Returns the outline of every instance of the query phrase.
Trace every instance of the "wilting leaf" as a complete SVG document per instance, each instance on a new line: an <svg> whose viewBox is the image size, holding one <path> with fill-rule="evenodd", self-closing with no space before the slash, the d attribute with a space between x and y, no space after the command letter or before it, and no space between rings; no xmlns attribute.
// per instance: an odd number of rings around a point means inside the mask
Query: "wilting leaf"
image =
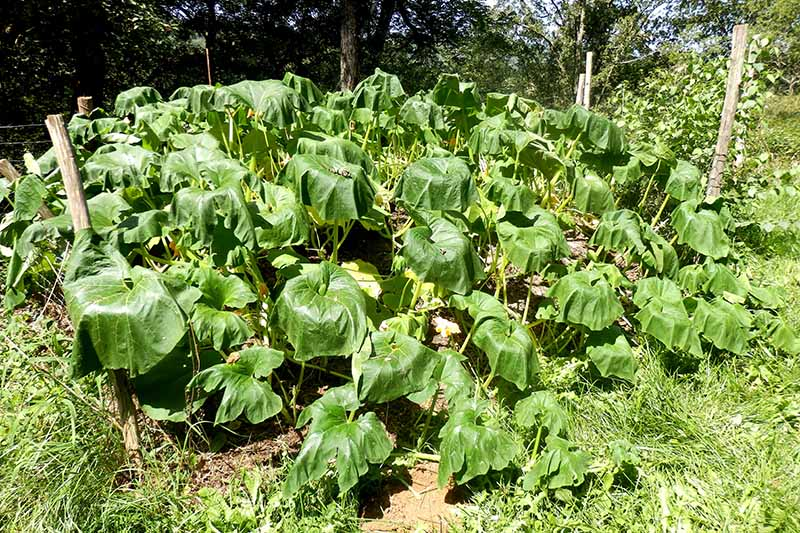
<svg viewBox="0 0 800 533"><path fill-rule="evenodd" d="M465 294L471 289L474 281L484 278L482 265L469 239L452 223L442 218L432 217L426 226L416 227L406 232L401 253L411 269L421 280L439 285L459 294Z"/></svg>
<svg viewBox="0 0 800 533"><path fill-rule="evenodd" d="M616 377L630 381L634 380L637 364L632 350L622 330L616 326L612 326L601 331L590 334L587 339L586 352L603 377Z"/></svg>
<svg viewBox="0 0 800 533"><path fill-rule="evenodd" d="M534 383L539 370L538 359L531 339L525 327L518 322L505 319L490 317L480 322L474 332L473 343L486 353L493 373L516 385L521 391Z"/></svg>
<svg viewBox="0 0 800 533"><path fill-rule="evenodd" d="M588 453L574 449L576 445L555 435L548 435L546 442L546 450L537 460L533 467L524 477L523 486L524 490L530 490L536 487L555 489L580 486L584 481L592 457Z"/></svg>
<svg viewBox="0 0 800 533"><path fill-rule="evenodd" d="M717 259L725 257L729 254L730 248L729 239L725 233L722 221L719 215L713 211L705 209L697 211L698 203L694 201L685 201L676 208L672 215L672 224L678 235L678 244L687 244L696 251L704 255Z"/></svg>
<svg viewBox="0 0 800 533"><path fill-rule="evenodd" d="M365 296L358 283L343 269L326 261L318 265L310 266L306 272L289 280L277 300L275 309L277 324L285 333L296 351L295 357L300 360L307 360L317 356L349 356L361 348L367 333L367 321Z"/></svg>
<svg viewBox="0 0 800 533"><path fill-rule="evenodd" d="M259 380L269 376L273 370L281 365L284 358L282 352L264 347L253 347L238 352L238 358L232 358L231 361L215 365L199 373L189 385L199 387L210 393L225 390L215 418L215 424L221 424L234 420L244 413L248 421L253 424L258 424L280 412L283 404L279 396L273 392L270 384Z"/></svg>
<svg viewBox="0 0 800 533"><path fill-rule="evenodd" d="M438 486L443 487L448 483L450 476L454 475L456 482L462 484L478 476L486 474L490 469L500 470L506 467L517 453L517 444L505 431L495 425L487 425L482 422L481 417L487 406L484 402L465 400L463 405L457 407L439 433L441 439L440 450L440 462L438 474Z"/></svg>
<svg viewBox="0 0 800 533"><path fill-rule="evenodd" d="M464 161L456 157L429 157L418 160L409 166L402 175L395 191L396 198L402 203L413 208L422 209L464 212L471 205L477 201L477 194L474 182L469 168Z"/></svg>
<svg viewBox="0 0 800 533"><path fill-rule="evenodd" d="M373 353L362 365L362 388L360 394L361 399L377 403L387 402L420 390L426 386L441 357L438 353L428 348L412 337L393 331L375 332L371 334Z"/></svg>
<svg viewBox="0 0 800 533"><path fill-rule="evenodd" d="M676 284L669 279L646 278L637 282L636 290L633 300L640 310L635 316L644 332L651 335L670 348L679 348L685 351L698 356L702 354L698 335L695 330L684 306L680 290Z"/></svg>
<svg viewBox="0 0 800 533"><path fill-rule="evenodd" d="M513 265L526 273L535 272L540 272L553 262L570 255L570 251L565 238L557 221L553 215L540 208L532 207L525 214L513 212L506 213L497 223L497 233L501 246Z"/></svg>
<svg viewBox="0 0 800 533"><path fill-rule="evenodd" d="M548 296L555 299L558 307L558 321L584 325L594 331L599 331L613 324L623 313L623 309L616 296L612 287L599 271L579 271L560 278L548 291Z"/></svg>
<svg viewBox="0 0 800 533"><path fill-rule="evenodd" d="M538 428L543 427L547 429L547 435L565 435L568 425L568 415L558 401L554 394L549 391L541 390L533 393L528 397L518 402L514 408L515 419L520 426L527 428Z"/></svg>

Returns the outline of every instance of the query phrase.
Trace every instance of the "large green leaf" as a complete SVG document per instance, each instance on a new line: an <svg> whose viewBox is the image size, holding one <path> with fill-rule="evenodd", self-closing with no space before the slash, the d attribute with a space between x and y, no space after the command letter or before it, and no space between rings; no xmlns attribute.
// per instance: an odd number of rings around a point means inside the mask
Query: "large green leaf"
<svg viewBox="0 0 800 533"><path fill-rule="evenodd" d="M528 397L518 402L514 408L515 421L521 426L527 428L538 428L543 427L547 429L547 435L565 435L568 427L568 415L551 391L541 390L533 393Z"/></svg>
<svg viewBox="0 0 800 533"><path fill-rule="evenodd" d="M311 206L323 220L331 222L358 219L367 214L374 203L375 188L361 166L341 161L327 156L310 154L301 154L293 157L284 169L285 178L293 187L304 205Z"/></svg>
<svg viewBox="0 0 800 533"><path fill-rule="evenodd" d="M320 140L303 137L297 141L297 154L310 154L326 156L338 161L342 161L354 165L360 166L368 177L372 180L376 182L380 181L374 164L369 154L354 142L336 137L328 137Z"/></svg>
<svg viewBox="0 0 800 533"><path fill-rule="evenodd" d="M305 210L297 200L293 192L288 188L271 183L263 183L263 201L257 201L259 214L262 220L258 222L256 230L258 245L264 248L281 248L301 244L307 240L310 229Z"/></svg>
<svg viewBox="0 0 800 533"><path fill-rule="evenodd" d="M349 356L361 348L367 333L367 320L365 296L359 285L344 269L327 262L308 267L304 273L289 280L277 300L275 310L277 323L285 333L296 351L295 357L300 360L307 360L317 356Z"/></svg>
<svg viewBox="0 0 800 533"><path fill-rule="evenodd" d="M507 212L515 212L528 213L528 211L536 207L537 200L536 196L529 186L523 184L517 183L512 179L500 176L494 176L484 186L484 190L487 198L499 206L503 206Z"/></svg>
<svg viewBox="0 0 800 533"><path fill-rule="evenodd" d="M555 299L558 307L557 321L583 325L594 331L599 331L613 324L623 313L623 309L616 296L613 289L599 271L577 271L561 278L548 290L548 296Z"/></svg>
<svg viewBox="0 0 800 533"><path fill-rule="evenodd" d="M703 196L700 171L697 167L685 160L678 160L676 166L670 170L670 174L665 186L666 192L672 197L680 201L692 200L697 201L701 200Z"/></svg>
<svg viewBox="0 0 800 533"><path fill-rule="evenodd" d="M256 234L254 220L243 193L240 183L234 180L229 180L210 190L192 187L182 188L175 194L172 204L172 210L175 226L188 228L200 244L213 247L218 226L223 225L232 232L241 244L252 249L256 244Z"/></svg>
<svg viewBox="0 0 800 533"><path fill-rule="evenodd" d="M280 412L283 404L280 397L274 393L270 385L259 378L268 378L273 370L281 365L284 358L282 352L264 347L251 347L237 353L238 357L231 357L228 362L215 365L199 373L192 380L189 387L197 386L210 393L225 390L215 418L215 424L221 424L234 420L244 413L248 421L253 424L258 424Z"/></svg>
<svg viewBox="0 0 800 533"><path fill-rule="evenodd" d="M409 267L422 281L434 283L459 294L464 294L470 291L475 281L484 278L483 268L470 240L453 224L443 218L431 217L427 226L415 227L406 232L401 252Z"/></svg>
<svg viewBox="0 0 800 533"><path fill-rule="evenodd" d="M321 90L309 79L287 71L282 80L282 83L293 90L307 101L310 105L316 105L323 102L325 97Z"/></svg>
<svg viewBox="0 0 800 533"><path fill-rule="evenodd" d="M635 373L638 365L631 348L622 330L617 326L612 326L598 332L593 332L587 337L586 351L587 355L603 377L616 377L630 381L634 381Z"/></svg>
<svg viewBox="0 0 800 533"><path fill-rule="evenodd" d="M379 403L387 402L420 390L426 386L441 358L438 353L428 348L412 337L395 331L373 332L371 336L373 352L369 359L362 363L362 385L360 396L362 400Z"/></svg>
<svg viewBox="0 0 800 533"><path fill-rule="evenodd" d="M322 477L326 472L331 461L335 461L339 488L343 494L356 484L359 478L367 472L369 463L378 464L386 460L391 452L393 445L383 425L374 413L370 412L361 415L353 421L348 420L347 410L352 410L359 405L342 405L332 398L333 401L317 401L311 415L313 419L307 435L291 469L288 474L284 487L284 494L289 495L296 493L304 484ZM332 389L322 399L336 390Z"/></svg>
<svg viewBox="0 0 800 533"><path fill-rule="evenodd" d="M719 297L710 302L700 299L696 299L696 306L692 320L695 327L718 348L740 355L747 353L752 322L750 314L745 308L737 304L732 304Z"/></svg>
<svg viewBox="0 0 800 533"><path fill-rule="evenodd" d="M462 484L478 476L486 474L490 470L500 470L506 468L517 452L517 445L510 435L496 425L483 424L480 416L486 411L488 403L471 400L465 400L452 414L439 433L441 439L440 450L440 462L438 474L438 486L443 487L448 483L450 476L454 475L456 482Z"/></svg>
<svg viewBox="0 0 800 533"><path fill-rule="evenodd" d="M424 209L463 212L471 205L477 201L477 193L468 165L462 160L455 157L427 157L417 161L408 167L402 175L395 191L395 197L404 204L417 209Z"/></svg>
<svg viewBox="0 0 800 533"><path fill-rule="evenodd" d="M213 185L221 182L224 177L228 177L233 181L243 181L247 175L247 169L238 161L228 158L226 154L220 150L200 145L193 145L182 150L171 152L166 156L162 165L159 184L162 191L170 192L188 184L196 186L203 184Z"/></svg>
<svg viewBox="0 0 800 533"><path fill-rule="evenodd" d="M75 329L75 340L73 346L73 366L75 374L82 375L101 369L128 369L132 376L145 373L171 354L187 333L187 324L184 312L162 276L156 272L139 267L128 268L123 257L103 257L103 252L94 251L87 234L83 234L72 253L64 286L64 292L69 314Z"/></svg>
<svg viewBox="0 0 800 533"><path fill-rule="evenodd" d="M524 490L530 490L536 487L555 489L567 487L576 487L582 484L589 469L591 457L588 453L575 449L574 444L555 435L548 435L546 442L546 450L537 460L533 467L524 477L523 486Z"/></svg>
<svg viewBox="0 0 800 533"><path fill-rule="evenodd" d="M278 80L267 80L259 81L245 80L232 85L220 88L217 92L217 98L224 106L231 106L244 105L255 112L257 117L279 128L286 127L294 122L296 111L308 111L308 105L298 93Z"/></svg>
<svg viewBox="0 0 800 533"><path fill-rule="evenodd" d="M122 188L132 186L145 188L149 187L150 169L159 163L159 156L155 153L138 146L123 144L105 145L92 154L86 161L83 167L85 178L84 185L98 184L104 188Z"/></svg>
<svg viewBox="0 0 800 533"><path fill-rule="evenodd" d="M116 115L122 117L134 113L137 106L142 106L154 103L161 102L162 98L158 91L151 87L141 86L143 87L135 87L120 93L116 98L114 108Z"/></svg>
<svg viewBox="0 0 800 533"><path fill-rule="evenodd" d="M610 250L621 252L632 250L639 254L644 253L645 247L641 233L641 218L634 212L626 209L604 212L590 241L590 245L598 245Z"/></svg>
<svg viewBox="0 0 800 533"><path fill-rule="evenodd" d="M614 198L608 183L595 173L587 169L576 170L572 189L575 205L582 211L601 214L615 209Z"/></svg>
<svg viewBox="0 0 800 533"><path fill-rule="evenodd" d="M40 178L34 175L26 175L15 183L14 196L14 220L21 221L32 220L36 216L39 209L43 204L48 195L45 185Z"/></svg>
<svg viewBox="0 0 800 533"><path fill-rule="evenodd" d="M541 272L549 265L571 254L565 238L557 221L553 215L542 209L534 206L529 208L526 213L510 212L504 214L497 222L497 230L498 238L503 250L514 266L526 273L535 272Z"/></svg>
<svg viewBox="0 0 800 533"><path fill-rule="evenodd" d="M431 399L435 393L439 391L441 385L444 390L444 396L450 410L455 410L458 405L472 397L476 386L471 375L462 363L466 357L451 349L447 349L438 353L439 361L427 386L420 391L408 395L408 399L416 403L421 404Z"/></svg>
<svg viewBox="0 0 800 533"><path fill-rule="evenodd" d="M460 295L456 294L451 296L449 301L449 305L460 310L467 310L473 320L479 320L480 317L496 317L502 319L508 318L508 315L505 306L498 300L489 294L478 290L474 290L466 295Z"/></svg>
<svg viewBox="0 0 800 533"><path fill-rule="evenodd" d="M518 322L502 318L489 317L478 324L474 332L473 343L486 353L493 373L513 383L521 390L526 388L534 383L539 370L538 359L531 339L526 328Z"/></svg>
<svg viewBox="0 0 800 533"><path fill-rule="evenodd" d="M361 81L353 91L353 107L369 109L376 112L389 110L395 107L406 93L403 88L398 77L376 68L374 73Z"/></svg>
<svg viewBox="0 0 800 533"><path fill-rule="evenodd" d="M649 268L651 268L658 273L663 274L670 278L675 278L678 274L680 267L680 263L676 251L668 241L656 233L650 225L645 225L643 236L647 248L641 256L642 262Z"/></svg>
<svg viewBox="0 0 800 533"><path fill-rule="evenodd" d="M724 231L723 223L720 217L716 212L706 209L697 210L699 202L693 201L685 201L676 208L672 215L672 224L678 235L678 244L686 244L699 253L717 259L725 257L730 253L730 242Z"/></svg>
<svg viewBox="0 0 800 533"><path fill-rule="evenodd" d="M698 335L694 328L684 305L679 287L670 280L651 277L639 280L636 285L636 291L633 298L634 303L641 309L635 316L639 322L642 330L656 338L669 348L679 348L685 351L698 356L702 354Z"/></svg>
<svg viewBox="0 0 800 533"><path fill-rule="evenodd" d="M705 276L705 280L702 287L704 291L720 297L726 296L726 293L737 296L742 299L746 298L749 292L749 281L738 278L729 267L707 260L703 267Z"/></svg>

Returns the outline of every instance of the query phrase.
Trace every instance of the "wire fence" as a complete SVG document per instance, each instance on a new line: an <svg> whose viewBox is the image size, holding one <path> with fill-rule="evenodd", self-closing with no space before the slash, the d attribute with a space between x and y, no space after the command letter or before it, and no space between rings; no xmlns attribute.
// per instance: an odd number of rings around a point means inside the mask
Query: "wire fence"
<svg viewBox="0 0 800 533"><path fill-rule="evenodd" d="M34 156L38 156L42 153L46 151L50 141L47 137L44 123L29 123L25 124L0 124L0 158L8 159L14 165L24 162L23 156L27 152L31 152Z"/></svg>

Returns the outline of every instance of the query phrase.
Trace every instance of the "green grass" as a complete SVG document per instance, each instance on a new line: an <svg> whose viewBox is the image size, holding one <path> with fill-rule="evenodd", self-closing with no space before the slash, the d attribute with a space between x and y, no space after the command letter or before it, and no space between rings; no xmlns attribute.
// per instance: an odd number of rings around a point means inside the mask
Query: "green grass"
<svg viewBox="0 0 800 533"><path fill-rule="evenodd" d="M526 492L495 474L493 483L473 482L474 498L461 509L463 531L800 531L800 359L758 350L746 357L682 361L646 342L637 349L640 366L634 386L605 386L589 381L581 366L560 359L543 362L542 379L572 413L571 437L594 457L593 472L578 494ZM189 464L197 459L192 451L152 430L145 432L146 468L137 483L125 483L121 445L97 398L105 399L102 382L69 380L64 354L70 345L51 322L18 315L3 318L0 340L0 531L254 531L356 531L358 503L353 495L339 500L330 477L305 488L293 500L282 497L279 486L289 460L286 456L278 467L253 469L235 478L226 493L206 489L195 495L188 491ZM736 248L752 280L779 287L786 304L780 313L797 328L800 324L800 235L788 231L741 241ZM773 155L759 170L767 176L800 160L800 97L783 97L771 100L758 143ZM758 224L800 220L800 198L765 178L754 195L736 210L737 220ZM607 474L613 470L608 442L626 439L639 454L638 474L632 482L610 484Z"/></svg>

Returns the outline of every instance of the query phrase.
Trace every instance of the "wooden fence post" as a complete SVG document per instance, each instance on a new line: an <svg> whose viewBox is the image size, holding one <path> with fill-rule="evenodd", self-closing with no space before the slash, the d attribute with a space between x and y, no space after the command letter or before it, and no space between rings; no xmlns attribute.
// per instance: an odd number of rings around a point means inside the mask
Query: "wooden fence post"
<svg viewBox="0 0 800 533"><path fill-rule="evenodd" d="M210 53L209 48L205 48L206 63L207 71L208 85L213 85L212 80L211 66L210 57Z"/></svg>
<svg viewBox="0 0 800 533"><path fill-rule="evenodd" d="M586 52L586 57L585 78L584 83L583 106L588 109L590 107L591 85L592 80L593 60L593 52Z"/></svg>
<svg viewBox="0 0 800 533"><path fill-rule="evenodd" d="M584 90L585 78L585 74L581 72L578 79L578 83L576 92L575 105L582 105L583 103Z"/></svg>
<svg viewBox="0 0 800 533"><path fill-rule="evenodd" d="M21 175L9 160L5 159L0 159L0 174L8 179L12 183L21 178ZM51 210L43 203L42 204L37 211L39 215L42 219L48 219L54 216Z"/></svg>
<svg viewBox="0 0 800 533"><path fill-rule="evenodd" d="M91 112L93 108L93 101L91 96L79 96L77 99L77 104L78 114L82 114L88 116Z"/></svg>
<svg viewBox="0 0 800 533"><path fill-rule="evenodd" d="M727 80L726 91L717 142L707 183L706 197L710 199L720 196L722 174L724 170L731 138L737 105L739 100L739 90L742 79L745 55L747 47L747 32L749 27L745 24L734 26L732 39L731 62Z"/></svg>
<svg viewBox="0 0 800 533"><path fill-rule="evenodd" d="M91 228L91 222L83 187L72 144L61 115L48 115L45 123L54 146L57 160L62 175L75 233ZM119 418L122 429L123 443L130 460L136 465L141 464L141 454L138 423L136 417L136 410L133 400L127 371L123 369L115 369L108 372L110 381L116 400Z"/></svg>

